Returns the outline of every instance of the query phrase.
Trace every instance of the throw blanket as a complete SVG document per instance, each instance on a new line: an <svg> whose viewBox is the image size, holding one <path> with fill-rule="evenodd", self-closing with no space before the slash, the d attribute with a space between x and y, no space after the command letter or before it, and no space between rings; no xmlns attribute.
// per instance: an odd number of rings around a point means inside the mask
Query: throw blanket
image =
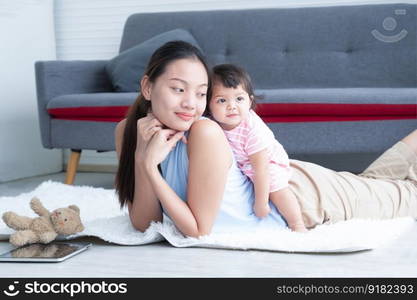
<svg viewBox="0 0 417 300"><path fill-rule="evenodd" d="M71 186L51 181L47 181L38 186L34 191L14 197L0 197L0 214L10 210L22 215L36 217L35 213L30 208L29 203L32 197L37 196L48 210L75 204L80 207L81 217L86 229L78 234L67 237L60 237L71 239L81 236L96 236L106 241L122 245L142 245L166 240L175 247L201 247L239 249L253 249L292 252L351 252L376 248L393 240L412 226L414 221L411 217L386 220L372 220L354 219L329 225L320 225L306 233L296 233L284 228L277 228L273 230L268 230L245 232L221 233L213 234L198 238L184 237L166 215L162 223L152 223L146 232L142 233L134 229L131 224L126 209L121 210L114 190L84 186ZM13 231L0 220L0 239L7 239Z"/></svg>

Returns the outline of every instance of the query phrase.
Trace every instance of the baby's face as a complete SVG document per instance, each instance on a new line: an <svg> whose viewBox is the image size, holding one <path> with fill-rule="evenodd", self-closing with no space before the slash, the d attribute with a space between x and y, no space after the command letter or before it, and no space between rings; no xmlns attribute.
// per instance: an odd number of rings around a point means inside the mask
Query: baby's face
<svg viewBox="0 0 417 300"><path fill-rule="evenodd" d="M241 85L240 85L235 88L226 88L220 83L214 83L212 90L212 97L209 101L209 107L211 114L223 129L227 130L231 130L240 124L248 115L252 101L248 94Z"/></svg>

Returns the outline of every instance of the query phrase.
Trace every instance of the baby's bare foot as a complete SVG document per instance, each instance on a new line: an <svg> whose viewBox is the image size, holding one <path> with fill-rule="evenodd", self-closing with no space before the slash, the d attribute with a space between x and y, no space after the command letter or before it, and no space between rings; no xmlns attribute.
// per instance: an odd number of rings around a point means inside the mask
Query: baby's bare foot
<svg viewBox="0 0 417 300"><path fill-rule="evenodd" d="M290 228L291 230L295 232L305 233L309 231L308 230L304 225L299 225L291 227Z"/></svg>

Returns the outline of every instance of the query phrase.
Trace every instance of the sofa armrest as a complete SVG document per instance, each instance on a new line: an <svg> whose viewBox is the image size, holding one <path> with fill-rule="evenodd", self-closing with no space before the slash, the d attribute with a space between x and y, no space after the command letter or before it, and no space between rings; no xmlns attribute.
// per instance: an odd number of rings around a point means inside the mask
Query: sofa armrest
<svg viewBox="0 0 417 300"><path fill-rule="evenodd" d="M47 105L50 100L60 95L86 93L103 92L112 92L112 86L105 70L106 60L97 60L95 61L39 61L35 63L35 70L38 108L39 120L41 133L42 143L45 148L52 148L50 137L50 123L51 119L47 111Z"/></svg>

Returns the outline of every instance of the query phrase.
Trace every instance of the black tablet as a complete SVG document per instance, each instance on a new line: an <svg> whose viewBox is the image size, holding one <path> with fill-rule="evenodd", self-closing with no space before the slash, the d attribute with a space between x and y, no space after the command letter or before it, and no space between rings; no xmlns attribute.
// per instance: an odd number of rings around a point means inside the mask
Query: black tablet
<svg viewBox="0 0 417 300"><path fill-rule="evenodd" d="M27 245L14 249L0 255L0 262L60 262L65 260L83 251L88 249L92 244L91 243L75 242L52 242L48 244L39 244L39 243Z"/></svg>

